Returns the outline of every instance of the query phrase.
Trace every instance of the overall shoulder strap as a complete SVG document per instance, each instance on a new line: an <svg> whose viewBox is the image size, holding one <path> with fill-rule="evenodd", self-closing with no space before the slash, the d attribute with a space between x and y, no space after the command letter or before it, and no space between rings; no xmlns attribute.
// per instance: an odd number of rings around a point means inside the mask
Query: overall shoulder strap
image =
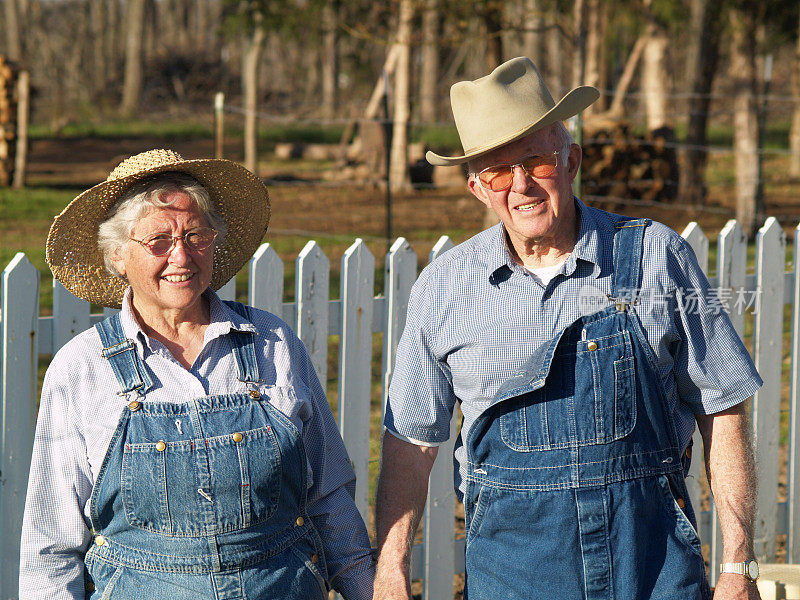
<svg viewBox="0 0 800 600"><path fill-rule="evenodd" d="M151 389L154 385L141 359L136 351L136 347L133 341L125 337L120 318L118 313L96 324L95 327L99 334L103 347L101 355L109 361L120 386L121 393L126 394L135 390L141 396Z"/></svg>
<svg viewBox="0 0 800 600"><path fill-rule="evenodd" d="M243 382L257 383L259 381L258 366L255 350L255 341L256 335L252 332L232 330L230 334L231 344L237 367L238 375L238 379ZM224 303L240 316L252 322L252 320L249 306L238 302L225 300Z"/></svg>
<svg viewBox="0 0 800 600"><path fill-rule="evenodd" d="M629 303L634 301L638 294L642 276L643 237L646 226L650 223L650 219L624 219L615 224L616 231L614 236L613 253L614 266L612 278L611 298L619 303Z"/></svg>

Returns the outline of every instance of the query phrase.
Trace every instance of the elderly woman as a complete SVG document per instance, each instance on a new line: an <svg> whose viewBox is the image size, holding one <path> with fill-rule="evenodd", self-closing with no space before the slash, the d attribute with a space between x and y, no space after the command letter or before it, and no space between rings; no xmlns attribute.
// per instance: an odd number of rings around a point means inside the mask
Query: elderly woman
<svg viewBox="0 0 800 600"><path fill-rule="evenodd" d="M221 299L214 293L242 267L262 240L269 218L268 192L259 179L235 163L221 160L185 160L171 151L154 150L127 159L102 183L79 195L54 222L47 242L47 258L56 278L78 297L122 310L72 339L54 357L43 384L22 534L20 598L323 599L331 586L348 599L371 598L373 568L367 532L353 501L354 475L327 401L304 347L287 325L272 314Z"/></svg>

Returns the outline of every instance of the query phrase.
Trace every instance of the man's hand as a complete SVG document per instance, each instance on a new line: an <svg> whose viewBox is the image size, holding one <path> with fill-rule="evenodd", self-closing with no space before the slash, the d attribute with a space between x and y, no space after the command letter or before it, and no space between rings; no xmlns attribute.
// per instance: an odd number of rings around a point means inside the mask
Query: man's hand
<svg viewBox="0 0 800 600"><path fill-rule="evenodd" d="M751 582L741 575L729 573L722 573L719 577L714 594L714 600L760 600L760 595L755 582Z"/></svg>
<svg viewBox="0 0 800 600"><path fill-rule="evenodd" d="M379 554L374 587L374 600L409 600L411 596L409 567L414 536L422 514L427 496L429 476L438 448L419 446L401 440L390 433L385 431L383 439L382 461L376 496L376 525Z"/></svg>

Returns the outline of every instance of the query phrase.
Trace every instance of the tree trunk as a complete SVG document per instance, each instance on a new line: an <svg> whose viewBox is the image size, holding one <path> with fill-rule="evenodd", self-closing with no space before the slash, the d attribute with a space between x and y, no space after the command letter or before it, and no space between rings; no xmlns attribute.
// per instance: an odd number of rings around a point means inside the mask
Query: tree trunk
<svg viewBox="0 0 800 600"><path fill-rule="evenodd" d="M586 44L586 59L584 84L597 87L601 92L599 99L585 110L585 114L588 115L605 110L606 102L605 90L607 86L606 77L607 72L605 66L605 48L604 44L607 14L606 9L606 4L600 0L588 0L588 18Z"/></svg>
<svg viewBox="0 0 800 600"><path fill-rule="evenodd" d="M586 0L575 0L573 11L574 18L573 27L574 52L573 61L572 84L573 88L584 84L586 67L586 43L587 33Z"/></svg>
<svg viewBox="0 0 800 600"><path fill-rule="evenodd" d="M336 115L337 103L338 99L337 94L338 65L337 44L338 19L339 7L338 2L326 2L322 10L322 22L323 32L321 62L322 96L321 116L325 119L331 119Z"/></svg>
<svg viewBox="0 0 800 600"><path fill-rule="evenodd" d="M800 177L800 28L798 31L798 38L792 66L792 90L793 104L792 123L790 133L790 148L791 152L790 165L790 174L794 177Z"/></svg>
<svg viewBox="0 0 800 600"><path fill-rule="evenodd" d="M246 168L257 175L257 107L260 60L266 37L265 33L260 23L256 23L254 31L248 40L248 44L243 54L242 81L245 108L244 125L244 160Z"/></svg>
<svg viewBox="0 0 800 600"><path fill-rule="evenodd" d="M559 25L558 18L558 13L552 2L551 9L549 12L551 21L545 35L547 72L549 76L548 86L553 96L561 97L566 90L564 68L566 41L562 35L562 31Z"/></svg>
<svg viewBox="0 0 800 600"><path fill-rule="evenodd" d="M145 0L128 0L128 8L125 21L126 39L124 80L120 113L125 117L129 117L134 114L138 106L142 88L143 39L145 15Z"/></svg>
<svg viewBox="0 0 800 600"><path fill-rule="evenodd" d="M730 9L731 41L730 79L734 93L734 115L733 119L736 178L736 218L744 231L751 236L755 234L764 216L763 200L759 197L760 163L758 154L759 128L755 58L755 7L753 2L746 1Z"/></svg>
<svg viewBox="0 0 800 600"><path fill-rule="evenodd" d="M646 30L646 43L643 53L642 86L644 97L647 127L651 131L668 125L667 107L668 89L667 52L670 42L665 28L656 18L650 9L650 1L645 1L647 23Z"/></svg>
<svg viewBox="0 0 800 600"><path fill-rule="evenodd" d="M540 0L524 0L524 16L523 21L525 29L523 40L523 49L524 55L530 58L537 66L541 70L543 66L542 61L544 33L543 30L544 23L543 14L540 6Z"/></svg>
<svg viewBox="0 0 800 600"><path fill-rule="evenodd" d="M707 126L710 103L710 94L714 76L718 66L719 48L722 21L712 8L710 0L692 0L691 50L687 61L688 83L693 93L688 103L689 119L687 134L687 149L683 152L679 188L679 197L683 203L699 205L704 205L707 191L704 178L707 159Z"/></svg>
<svg viewBox="0 0 800 600"><path fill-rule="evenodd" d="M92 73L89 79L93 95L97 99L106 90L109 77L109 59L107 42L108 30L108 9L106 0L90 0L90 14L92 37Z"/></svg>
<svg viewBox="0 0 800 600"><path fill-rule="evenodd" d="M13 61L20 61L23 57L22 39L21 30L21 20L16 0L4 0L5 29L7 46L7 54L9 59Z"/></svg>
<svg viewBox="0 0 800 600"><path fill-rule="evenodd" d="M392 135L390 167L390 183L392 189L397 191L409 189L410 185L408 174L408 150L407 131L409 116L410 58L411 27L414 14L414 0L401 0L397 37L398 55L395 77L394 120Z"/></svg>
<svg viewBox="0 0 800 600"><path fill-rule="evenodd" d="M437 121L438 96L437 92L439 72L439 29L438 0L426 0L422 16L422 40L420 74L420 93L419 101L421 122L429 123Z"/></svg>
<svg viewBox="0 0 800 600"><path fill-rule="evenodd" d="M490 72L502 63L504 58L502 31L503 33L502 20L502 4L487 3L482 12L483 24L485 31L487 47L486 54L486 73Z"/></svg>

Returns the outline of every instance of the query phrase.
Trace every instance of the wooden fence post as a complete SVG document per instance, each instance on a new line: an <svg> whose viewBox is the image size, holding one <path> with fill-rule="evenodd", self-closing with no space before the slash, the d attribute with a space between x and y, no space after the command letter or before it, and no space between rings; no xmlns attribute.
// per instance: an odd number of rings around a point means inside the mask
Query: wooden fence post
<svg viewBox="0 0 800 600"><path fill-rule="evenodd" d="M0 301L0 311L2 315L2 352L0 393L2 404L0 420L0 530L2 559L0 563L0 598L17 598L21 526L24 510L34 433L36 405L38 348L39 272L23 253L18 253L2 274L2 297Z"/></svg>
<svg viewBox="0 0 800 600"><path fill-rule="evenodd" d="M759 231L756 240L756 305L754 331L755 364L764 382L763 386L753 397L753 423L756 445L756 457L759 467L759 488L756 517L755 553L760 560L770 562L775 559L777 525L778 453L780 418L782 335L784 295L784 262L786 240L783 230L775 218L770 216Z"/></svg>
<svg viewBox="0 0 800 600"><path fill-rule="evenodd" d="M429 480L429 491L424 514L424 567L423 572L424 600L437 600L453 597L453 575L455 568L455 554L454 545L455 533L454 512L455 506L454 479L453 450L458 433L459 409L456 404L451 418L449 439L439 447L438 457L433 466ZM430 252L429 263L455 246L447 236L442 236Z"/></svg>
<svg viewBox="0 0 800 600"><path fill-rule="evenodd" d="M309 241L296 259L296 294L297 318L294 330L307 349L324 390L327 382L327 363L329 323L329 281L330 265L329 260L315 241Z"/></svg>
<svg viewBox="0 0 800 600"><path fill-rule="evenodd" d="M410 292L417 275L417 257L407 240L401 237L395 241L385 259L386 269L385 285L386 313L382 370L383 376L383 405L382 416L385 415L385 410L397 346L406 321L408 303Z"/></svg>
<svg viewBox="0 0 800 600"><path fill-rule="evenodd" d="M368 523L371 380L372 344L372 326L375 259L361 238L357 240L344 254L341 261L340 297L341 301L341 330L339 350L339 374L338 399L339 427L347 448L356 476L356 488L355 497L356 505L364 520Z"/></svg>

